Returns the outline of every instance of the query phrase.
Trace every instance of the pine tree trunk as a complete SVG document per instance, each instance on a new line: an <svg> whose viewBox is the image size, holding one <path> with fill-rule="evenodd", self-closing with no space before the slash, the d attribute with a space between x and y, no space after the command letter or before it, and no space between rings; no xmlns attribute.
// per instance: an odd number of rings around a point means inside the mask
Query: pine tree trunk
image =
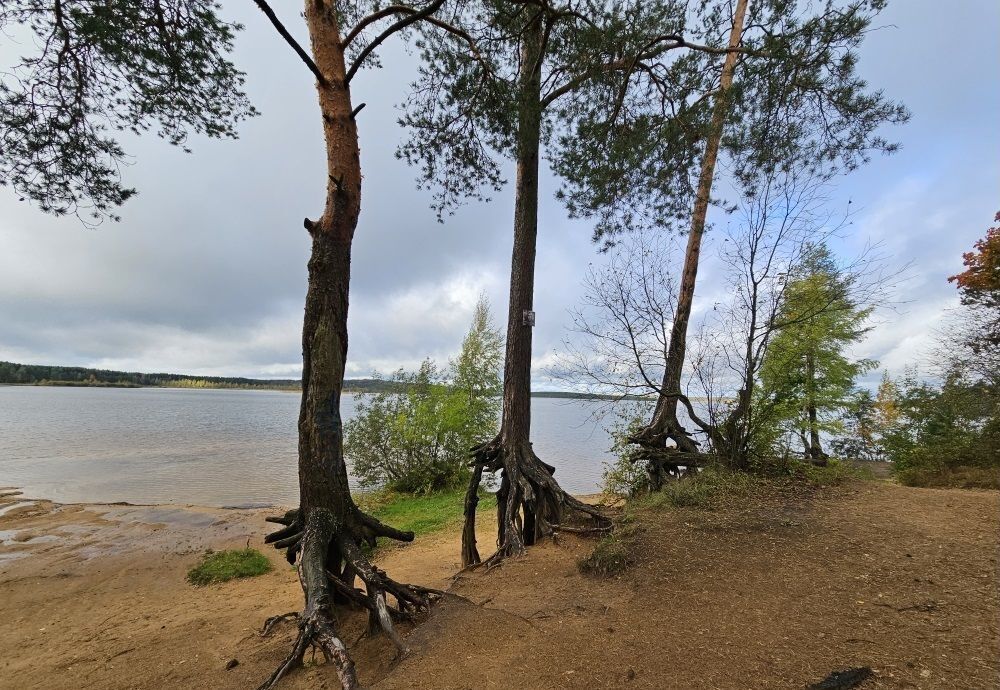
<svg viewBox="0 0 1000 690"><path fill-rule="evenodd" d="M506 444L526 444L530 437L532 326L527 324L525 315L533 310L534 275L537 239L539 181L539 157L541 130L541 19L532 22L524 38L522 53L522 72L519 78L518 138L516 160L517 169L515 193L514 227L504 373L501 436Z"/></svg>
<svg viewBox="0 0 1000 690"><path fill-rule="evenodd" d="M674 320L672 326L660 395L650 423L635 438L635 442L643 445L663 447L667 439L672 439L681 452L697 452L697 446L678 421L677 409L686 350L686 336L693 303L700 253L720 144L728 111L727 93L731 86L738 56L737 52L728 52L725 58L721 72L719 91L715 98L714 107L698 182ZM741 39L748 0L737 0L728 47L734 49L739 47Z"/></svg>
<svg viewBox="0 0 1000 690"><path fill-rule="evenodd" d="M425 609L438 592L394 582L369 563L359 547L381 536L406 541L413 540L413 534L392 529L358 510L350 494L343 448L343 428L340 407L348 343L347 323L352 241L360 212L361 176L357 129L353 117L341 38L333 3L326 0L307 0L305 13L314 60L325 80L317 85L324 130L328 169L327 196L323 215L316 221L304 220L312 242L302 339L303 357L302 395L299 419L299 509L269 520L286 526L265 539L285 551L289 562L296 562L306 601L299 623L299 634L293 650L261 688L271 688L301 661L308 647L318 648L335 668L342 687L355 688L358 684L352 661L336 631L333 604L346 601L369 610L372 627L382 627L397 646L403 647L391 624L391 615ZM365 582L365 592L353 587L358 576ZM395 597L395 607L388 607L385 594ZM266 631L285 616L269 620Z"/></svg>
<svg viewBox="0 0 1000 690"><path fill-rule="evenodd" d="M463 566L480 564L475 535L476 498L481 472L501 470L501 486L497 493L498 527L497 552L486 561L490 566L507 557L521 553L538 539L552 533L560 524L564 507L569 507L592 516L605 526L606 522L600 513L565 494L554 478L555 468L541 461L534 453L530 444L532 327L527 316L533 309L534 277L538 220L539 158L541 139L541 78L545 35L541 11L528 23L522 37L520 68L518 79L518 135L516 155L517 172L515 194L514 228L504 374L501 428L497 438L472 450L476 469L466 496L462 552Z"/></svg>

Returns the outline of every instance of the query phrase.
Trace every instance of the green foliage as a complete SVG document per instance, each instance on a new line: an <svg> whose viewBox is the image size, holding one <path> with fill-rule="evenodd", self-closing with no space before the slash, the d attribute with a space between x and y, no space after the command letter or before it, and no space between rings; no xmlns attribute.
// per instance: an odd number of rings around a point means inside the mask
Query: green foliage
<svg viewBox="0 0 1000 690"><path fill-rule="evenodd" d="M831 447L838 457L868 461L884 461L884 453L880 435L883 427L879 424L877 402L868 389L857 389L852 393L843 410L841 436L832 440Z"/></svg>
<svg viewBox="0 0 1000 690"><path fill-rule="evenodd" d="M644 425L649 409L648 403L633 401L633 403L618 407L616 411L617 417L609 432L613 442L611 450L615 457L614 462L605 462L603 467L602 486L604 492L615 497L629 498L637 495L648 488L648 479L644 462L636 460L634 456L640 448L627 440Z"/></svg>
<svg viewBox="0 0 1000 690"><path fill-rule="evenodd" d="M752 198L765 175L776 170L804 170L825 178L863 164L873 152L893 153L898 147L881 135L883 126L907 121L906 109L866 83L858 74L858 49L886 4L883 0L822 1L766 0L750 2L741 43L743 50L727 100L727 112L720 152L720 165L730 172L736 194ZM560 193L572 215L597 220L595 238L612 242L616 233L638 227L669 227L687 223L714 103L710 95L717 87L724 54L672 48L649 50L640 67L627 75L633 85L627 93L620 88L621 73L608 74L602 84L622 101L620 109L609 108L606 98L578 98L566 106L574 124L553 156L552 168L565 181ZM645 3L644 11L618 13L619 22L637 37L668 34L683 35L687 42L722 48L731 28L732 1L704 0L699 3Z"/></svg>
<svg viewBox="0 0 1000 690"><path fill-rule="evenodd" d="M185 147L188 134L235 138L237 122L256 114L243 92L244 78L227 57L240 26L220 19L215 0L119 0L111 4L82 0L5 0L0 6L0 29L27 38L20 44L33 49L0 71L0 126L5 144L0 149L0 183L38 204L43 211L58 215L85 212L93 221L115 216L115 209L136 193L121 183L120 170L129 161L116 136L121 132L142 133L152 130L172 144Z"/></svg>
<svg viewBox="0 0 1000 690"><path fill-rule="evenodd" d="M945 483L962 468L1000 468L1000 392L994 381L969 379L960 372L950 371L940 386L919 380L916 371L911 369L894 382L892 403L895 411L891 426L886 429L882 441L884 451L901 481L918 484L931 482L935 479Z"/></svg>
<svg viewBox="0 0 1000 690"><path fill-rule="evenodd" d="M801 265L789 276L782 306L777 317L780 329L771 342L762 365L757 408L766 421L756 442L758 457L777 454L785 434L799 436L808 449L812 442L809 437L821 433L835 433L841 430L840 412L857 402L852 396L855 378L875 365L869 360L851 360L846 354L847 347L861 339L868 330L864 325L871 312L870 308L862 308L849 298L850 287L825 245L812 246Z"/></svg>
<svg viewBox="0 0 1000 690"><path fill-rule="evenodd" d="M229 550L217 552L207 551L199 564L189 570L187 577L188 582L197 586L202 586L215 583L225 582L233 579L253 577L270 572L273 567L269 559L258 550L252 548Z"/></svg>
<svg viewBox="0 0 1000 690"><path fill-rule="evenodd" d="M472 447L487 440L495 433L500 409L500 384L499 371L503 347L499 331L492 326L488 306L482 297L458 358L450 364L447 377L431 360L424 361L417 372L396 371L388 381L392 384L386 391L362 395L354 418L345 425L345 450L354 472L364 487L383 487L410 493L424 493L455 488L463 484L469 476L469 452Z"/></svg>

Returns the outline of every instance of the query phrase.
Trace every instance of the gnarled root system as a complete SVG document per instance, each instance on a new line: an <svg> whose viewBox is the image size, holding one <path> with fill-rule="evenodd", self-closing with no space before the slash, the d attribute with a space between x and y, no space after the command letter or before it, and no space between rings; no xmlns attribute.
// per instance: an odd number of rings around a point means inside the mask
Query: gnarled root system
<svg viewBox="0 0 1000 690"><path fill-rule="evenodd" d="M611 521L596 507L583 503L565 492L554 478L555 468L538 459L528 442L506 444L498 437L473 449L473 473L465 498L465 519L462 544L462 563L466 567L484 564L488 567L496 565L506 558L524 553L526 547L559 530L579 532L599 532L611 530ZM483 562L476 546L475 523L479 489L483 472L493 472L501 470L501 484L497 494L498 528L497 551ZM573 527L562 524L569 511L589 518L589 527Z"/></svg>
<svg viewBox="0 0 1000 690"><path fill-rule="evenodd" d="M335 603L369 610L369 632L384 631L402 655L407 651L394 626L394 621L411 620L416 613L426 610L442 595L440 591L394 581L383 571L372 565L363 552L362 545L374 546L378 536L403 541L412 541L414 533L400 531L385 525L352 505L345 519L328 510L312 509L304 519L300 510L290 511L282 516L267 519L285 526L264 540L285 551L288 562L298 565L298 574L305 596L305 609L298 617L299 633L291 651L259 690L270 690L291 670L301 664L304 655L310 648L317 649L335 669L344 689L358 688L354 665L336 630L333 609ZM268 620L264 627L267 634L279 620L291 618L295 614L285 614ZM360 579L363 589L354 585Z"/></svg>

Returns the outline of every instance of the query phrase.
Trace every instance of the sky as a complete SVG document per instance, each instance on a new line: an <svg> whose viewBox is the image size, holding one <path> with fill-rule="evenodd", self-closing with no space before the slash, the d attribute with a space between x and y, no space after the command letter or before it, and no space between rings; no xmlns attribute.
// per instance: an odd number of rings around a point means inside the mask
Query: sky
<svg viewBox="0 0 1000 690"><path fill-rule="evenodd" d="M122 221L85 229L77 219L49 217L0 187L0 361L223 376L297 377L301 370L300 335L309 241L301 220L321 214L325 190L325 160L312 76L249 1L224 0L225 14L247 25L237 40L235 61L247 74L247 89L261 116L241 125L239 141L192 140L190 155L151 136L124 140L133 161L123 175L140 193L122 208ZM860 73L874 86L909 106L912 122L886 133L903 148L838 181L830 202L854 209L853 223L836 249L848 257L869 242L880 243L892 263L912 265L891 309L881 309L867 338L855 348L855 355L873 358L896 374L906 365L927 363L936 330L959 300L947 277L962 270L961 257L986 230L1000 206L1000 4L993 0L893 0L861 50ZM362 212L353 250L348 378L414 367L427 356L443 362L456 354L480 293L489 297L497 324L505 323L514 200L509 186L489 203L466 205L441 225L430 208L430 193L415 188L415 171L393 156L403 133L396 123L416 59L395 43L382 52L384 68L361 72L352 85L354 101L368 103L359 120L364 178ZM558 182L547 173L542 182L536 278L533 378L536 388L562 388L545 373L570 333L570 311L581 303L585 271L603 261L586 222L570 220L553 196ZM727 217L716 216L699 279L696 312L710 307L724 284L712 255ZM304 41L298 13L285 11L285 22ZM5 38L0 41L0 59L18 49Z"/></svg>

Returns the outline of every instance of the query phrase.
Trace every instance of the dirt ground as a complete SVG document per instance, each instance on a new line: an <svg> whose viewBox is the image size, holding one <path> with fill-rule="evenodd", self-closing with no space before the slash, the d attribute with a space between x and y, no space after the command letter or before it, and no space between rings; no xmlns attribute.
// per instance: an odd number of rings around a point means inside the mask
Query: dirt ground
<svg viewBox="0 0 1000 690"><path fill-rule="evenodd" d="M808 494L779 495L714 511L672 510L644 515L640 564L619 578L602 580L580 575L575 562L591 550L594 542L569 536L533 548L529 554L492 571L451 577L458 569L458 528L379 555L379 562L392 576L454 592L405 637L412 653L398 663L384 638L360 639L365 621L348 612L340 624L366 686L378 688L802 688L839 669L870 665L877 673L863 688L1000 688L1000 493L908 488L885 482L864 482ZM274 553L275 571L262 577L201 588L189 586L183 576L204 549L260 544L266 511L134 506L60 506L6 496L0 506L0 688L255 688L286 654L295 631L291 622L265 640L257 632L266 617L299 608L301 595L293 570ZM289 689L337 688L335 675L320 662L310 661L282 684ZM489 525L484 523L481 540L488 543Z"/></svg>

